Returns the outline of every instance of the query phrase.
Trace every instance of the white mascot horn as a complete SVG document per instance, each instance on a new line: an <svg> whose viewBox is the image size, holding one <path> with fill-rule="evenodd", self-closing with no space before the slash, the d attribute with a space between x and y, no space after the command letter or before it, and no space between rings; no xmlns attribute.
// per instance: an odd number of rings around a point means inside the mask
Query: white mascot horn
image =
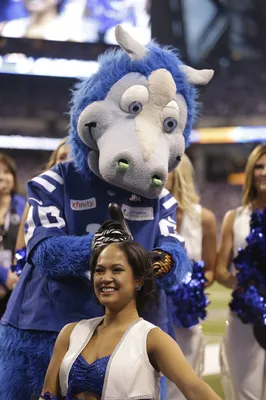
<svg viewBox="0 0 266 400"><path fill-rule="evenodd" d="M115 35L117 43L127 52L131 60L139 60L144 58L148 52L148 49L133 38L129 33L125 31L121 25L117 25L115 29ZM200 70L195 69L186 65L181 65L180 68L185 75L189 83L195 85L206 85L212 78L214 74L213 70L206 69Z"/></svg>

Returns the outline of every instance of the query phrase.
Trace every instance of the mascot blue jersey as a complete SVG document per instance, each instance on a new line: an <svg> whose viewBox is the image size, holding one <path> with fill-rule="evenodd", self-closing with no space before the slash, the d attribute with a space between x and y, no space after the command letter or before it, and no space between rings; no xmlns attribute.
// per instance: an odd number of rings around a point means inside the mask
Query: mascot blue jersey
<svg viewBox="0 0 266 400"><path fill-rule="evenodd" d="M30 181L28 185L28 200L31 206L26 226L26 237L28 253L28 261L13 294L3 319L3 323L8 323L18 328L51 331L60 331L65 324L85 318L91 318L102 314L102 308L95 302L88 276L68 276L56 277L52 279L41 272L37 265L33 267L30 262L31 254L39 242L51 237L67 235L80 236L93 234L108 217L108 203L113 202L119 203L135 241L140 243L148 250L165 247L167 241L171 245L181 246L175 228L176 201L165 188L158 199L149 199L138 196L121 189L111 186L94 176L89 184L75 168L72 162L58 165ZM47 263L53 262L48 258Z"/></svg>

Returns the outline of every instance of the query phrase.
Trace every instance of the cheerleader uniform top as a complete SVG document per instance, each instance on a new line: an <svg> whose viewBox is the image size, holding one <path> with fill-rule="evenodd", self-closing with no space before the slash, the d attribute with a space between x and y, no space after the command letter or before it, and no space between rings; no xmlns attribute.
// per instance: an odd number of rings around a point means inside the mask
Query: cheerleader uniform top
<svg viewBox="0 0 266 400"><path fill-rule="evenodd" d="M61 364L59 375L61 394L67 400L73 400L78 393L87 392L93 393L99 396L104 400L152 399L159 400L160 384L160 375L152 366L149 361L146 348L146 343L148 332L156 326L140 318L132 325L127 330L111 355L99 359L90 364L81 356L81 353L91 338L95 330L103 319L103 317L81 321L76 325L71 334L69 348Z"/></svg>
<svg viewBox="0 0 266 400"><path fill-rule="evenodd" d="M202 260L202 235L203 237L202 229L201 216L202 212L202 208L200 204L192 204L195 214L189 214L184 212L180 228L180 235L184 238L185 242L185 247L189 258L194 261L198 262Z"/></svg>
<svg viewBox="0 0 266 400"><path fill-rule="evenodd" d="M77 395L78 393L87 392L93 393L101 397L104 382L105 374L108 363L110 356L105 357L101 358L90 364L83 358L81 354L80 354L75 361L70 371L69 376L69 384L67 394L65 400L69 400L78 399L78 397L72 397Z"/></svg>
<svg viewBox="0 0 266 400"><path fill-rule="evenodd" d="M249 206L241 206L236 209L235 220L234 219L233 230L233 253L234 259L238 254L238 252L240 248L244 249L247 245L246 239L250 232L250 221L252 210L253 209Z"/></svg>

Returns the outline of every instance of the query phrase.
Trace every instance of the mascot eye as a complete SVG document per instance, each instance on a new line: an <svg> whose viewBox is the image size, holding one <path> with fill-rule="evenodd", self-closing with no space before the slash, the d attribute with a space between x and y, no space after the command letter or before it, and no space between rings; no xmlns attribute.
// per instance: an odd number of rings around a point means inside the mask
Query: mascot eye
<svg viewBox="0 0 266 400"><path fill-rule="evenodd" d="M128 111L132 114L139 114L142 110L143 107L141 103L137 101L132 102L129 106L129 107Z"/></svg>
<svg viewBox="0 0 266 400"><path fill-rule="evenodd" d="M179 110L178 105L176 101L170 101L166 106L162 112L161 118L162 122L163 128L165 132L170 133L178 126L179 116Z"/></svg>
<svg viewBox="0 0 266 400"><path fill-rule="evenodd" d="M122 110L128 113L134 114L136 115L141 112L142 109L144 105L148 102L149 98L149 94L148 90L145 86L141 85L136 85L127 89L123 94L120 101L120 106Z"/></svg>
<svg viewBox="0 0 266 400"><path fill-rule="evenodd" d="M172 118L173 117L170 117L166 118L163 122L163 127L165 131L169 133L173 131L176 127L178 123L177 123L176 119Z"/></svg>

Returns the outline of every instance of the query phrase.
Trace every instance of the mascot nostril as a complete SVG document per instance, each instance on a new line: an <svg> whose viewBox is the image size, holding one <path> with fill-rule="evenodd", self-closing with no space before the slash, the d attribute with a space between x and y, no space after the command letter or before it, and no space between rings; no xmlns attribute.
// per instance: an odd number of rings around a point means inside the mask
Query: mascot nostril
<svg viewBox="0 0 266 400"><path fill-rule="evenodd" d="M162 181L158 175L153 175L152 180L152 186L154 187L158 187L156 188L162 187L163 184Z"/></svg>
<svg viewBox="0 0 266 400"><path fill-rule="evenodd" d="M90 134L91 134L92 128L96 128L97 125L96 122L89 122L91 123L86 123L85 125L88 129Z"/></svg>
<svg viewBox="0 0 266 400"><path fill-rule="evenodd" d="M122 160L119 160L118 165L118 171L121 172L125 172L127 171L129 167L129 163L124 159L120 159Z"/></svg>
<svg viewBox="0 0 266 400"><path fill-rule="evenodd" d="M175 52L153 42L147 47L142 46L119 25L115 31L117 42L122 47L100 57L98 71L88 79L80 80L72 92L69 141L71 146L72 160L57 165L28 182L28 200L30 207L25 232L27 247L27 263L12 294L3 318L4 324L0 324L0 400L29 399L33 392L40 394L52 350L58 334L63 327L71 322L96 318L93 323L99 324L104 309L95 302L91 283L89 279L89 266L96 227L112 228L111 237L128 238L131 232L135 242L139 243L150 253L154 276L158 286L160 310L155 314L155 303L144 315L174 336L175 309L171 308L183 278L191 271L191 263L185 251L183 242L176 232L176 201L164 186L169 166L174 168L180 160L188 143L197 108L195 84L207 84L213 75L213 70L196 70L184 65ZM110 392L115 399L123 399L127 390L127 398L159 398L152 388L134 386L133 381L128 382L129 391L115 381L114 365L112 360L109 378L105 380L102 398L108 397ZM71 385L68 387L71 357L64 358L60 375L60 392L63 398L75 398ZM129 232L114 232L114 226L105 225L109 218L108 207L110 200L122 209L113 205L110 209L112 215L122 226L124 217L128 225ZM82 324L85 330L72 341L85 348L88 334L94 330Z"/></svg>

